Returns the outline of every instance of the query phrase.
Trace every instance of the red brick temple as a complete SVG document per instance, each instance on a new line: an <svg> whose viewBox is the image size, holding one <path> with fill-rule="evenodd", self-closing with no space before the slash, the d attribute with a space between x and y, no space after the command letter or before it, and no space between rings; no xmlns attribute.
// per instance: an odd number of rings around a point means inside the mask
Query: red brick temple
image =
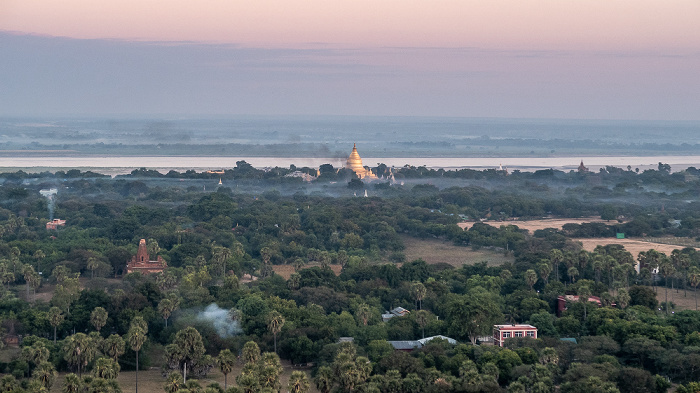
<svg viewBox="0 0 700 393"><path fill-rule="evenodd" d="M157 256L157 260L150 260L147 249L145 239L141 239L139 243L137 254L132 257L131 261L127 263L126 272L127 274L136 272L140 272L142 274L147 274L160 273L167 267L167 263L161 256Z"/></svg>

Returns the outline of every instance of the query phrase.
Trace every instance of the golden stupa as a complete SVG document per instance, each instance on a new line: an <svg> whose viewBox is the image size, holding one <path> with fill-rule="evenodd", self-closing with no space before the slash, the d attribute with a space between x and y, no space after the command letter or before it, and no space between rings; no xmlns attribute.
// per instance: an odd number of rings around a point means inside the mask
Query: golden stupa
<svg viewBox="0 0 700 393"><path fill-rule="evenodd" d="M346 168L354 171L360 179L377 179L376 175L371 172L371 170L367 169L363 166L362 160L358 152L355 143L351 153L346 161Z"/></svg>

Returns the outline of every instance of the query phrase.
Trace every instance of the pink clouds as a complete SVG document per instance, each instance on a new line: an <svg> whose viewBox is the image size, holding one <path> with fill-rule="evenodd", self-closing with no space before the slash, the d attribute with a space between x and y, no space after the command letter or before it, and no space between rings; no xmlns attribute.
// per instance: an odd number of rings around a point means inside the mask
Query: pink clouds
<svg viewBox="0 0 700 393"><path fill-rule="evenodd" d="M582 1L538 0L332 0L211 0L203 1L167 0L64 0L59 2L50 0L4 0L0 5L0 29L20 32L81 38L115 38L120 39L227 42L250 46L283 47L305 47L317 43L356 47L402 46L407 47L466 47L528 49L576 49L596 50L623 49L700 48L700 32L696 21L700 11L700 2L688 0L666 2L654 0Z"/></svg>

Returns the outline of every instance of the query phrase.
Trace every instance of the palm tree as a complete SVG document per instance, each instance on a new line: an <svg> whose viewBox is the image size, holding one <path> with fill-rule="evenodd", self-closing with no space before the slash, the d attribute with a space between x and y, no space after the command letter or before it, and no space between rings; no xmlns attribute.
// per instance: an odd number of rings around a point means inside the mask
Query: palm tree
<svg viewBox="0 0 700 393"><path fill-rule="evenodd" d="M365 303L363 303L358 306L356 313L357 318L361 320L364 326L368 326L368 321L371 316L371 308Z"/></svg>
<svg viewBox="0 0 700 393"><path fill-rule="evenodd" d="M604 256L598 255L597 254L593 261L592 266L594 270L595 274L595 280L596 284L600 282L600 278L602 269L604 268L603 257Z"/></svg>
<svg viewBox="0 0 700 393"><path fill-rule="evenodd" d="M44 252L40 249L39 249L37 250L36 250L33 256L36 261L37 261L37 265L36 270L38 274L41 271L40 268L40 263L46 256Z"/></svg>
<svg viewBox="0 0 700 393"><path fill-rule="evenodd" d="M248 341L244 346L242 350L242 354L243 358L246 363L256 363L260 358L261 354L258 344L253 341Z"/></svg>
<svg viewBox="0 0 700 393"><path fill-rule="evenodd" d="M56 344L56 340L57 328L63 322L65 317L62 313L60 308L56 307L51 307L47 315L50 324L54 329L54 344Z"/></svg>
<svg viewBox="0 0 700 393"><path fill-rule="evenodd" d="M171 372L168 376L166 382L164 386L164 390L168 393L174 393L182 389L184 384L182 376L179 372Z"/></svg>
<svg viewBox="0 0 700 393"><path fill-rule="evenodd" d="M562 251L557 249L553 249L550 253L550 260L554 268L553 270L555 271L556 280L559 281L559 265L563 259L564 257Z"/></svg>
<svg viewBox="0 0 700 393"><path fill-rule="evenodd" d="M39 381L42 386L48 391L50 391L52 386L56 379L58 375L52 363L46 361L39 364L34 370L32 375L35 379Z"/></svg>
<svg viewBox="0 0 700 393"><path fill-rule="evenodd" d="M227 388L227 375L232 371L236 361L235 355L228 349L223 349L219 354L217 358L217 363L221 371L225 378L224 389L225 391Z"/></svg>
<svg viewBox="0 0 700 393"><path fill-rule="evenodd" d="M289 393L306 393L309 391L310 385L307 375L301 371L293 371L291 375L289 380L288 389Z"/></svg>
<svg viewBox="0 0 700 393"><path fill-rule="evenodd" d="M102 351L116 361L118 361L119 356L125 353L125 343L124 339L120 336L116 334L112 334L102 342Z"/></svg>
<svg viewBox="0 0 700 393"><path fill-rule="evenodd" d="M300 271L304 266L305 264L304 260L301 258L296 258L293 262L292 264L295 271L296 272Z"/></svg>
<svg viewBox="0 0 700 393"><path fill-rule="evenodd" d="M29 295L31 286L30 284L31 278L35 273L33 266L29 264L28 264L23 267L22 271L26 284L26 301L28 302L30 301L30 297Z"/></svg>
<svg viewBox="0 0 700 393"><path fill-rule="evenodd" d="M700 270L697 266L693 266L689 268L688 273L688 278L690 282L694 289L694 295L695 299L696 311L698 310L697 293L697 287L699 283L700 285Z"/></svg>
<svg viewBox="0 0 700 393"><path fill-rule="evenodd" d="M573 266L568 269L567 273L570 279L571 284L573 284L574 283L576 278L579 274L579 272L577 268Z"/></svg>
<svg viewBox="0 0 700 393"><path fill-rule="evenodd" d="M80 377L73 373L70 373L65 376L65 380L64 385L62 389L62 393L77 393L82 391L83 384Z"/></svg>
<svg viewBox="0 0 700 393"><path fill-rule="evenodd" d="M427 311L423 310L419 310L416 314L416 318L415 316L416 321L421 328L422 330L422 338L425 338L425 327L427 324L429 315Z"/></svg>
<svg viewBox="0 0 700 393"><path fill-rule="evenodd" d="M552 271L552 268L548 260L544 260L539 264L537 265L541 279L544 280L545 284L548 284L548 279Z"/></svg>
<svg viewBox="0 0 700 393"><path fill-rule="evenodd" d="M91 323L95 328L100 333L101 328L105 326L108 318L108 313L104 308L100 307L96 307L92 312L90 318Z"/></svg>
<svg viewBox="0 0 700 393"><path fill-rule="evenodd" d="M148 329L147 324L142 317L138 316L132 319L129 330L127 334L127 340L131 348L136 354L136 372L135 377L136 389L136 393L138 393L138 364L139 352L144 343L146 342Z"/></svg>
<svg viewBox="0 0 700 393"><path fill-rule="evenodd" d="M97 359L93 368L93 374L95 378L111 379L115 379L119 376L120 367L119 363L112 359L102 357Z"/></svg>
<svg viewBox="0 0 700 393"><path fill-rule="evenodd" d="M167 346L166 351L170 357L183 367L183 382L187 384L187 373L188 365L192 365L204 355L205 350L201 335L195 328L190 326L182 330L178 331L172 344Z"/></svg>
<svg viewBox="0 0 700 393"><path fill-rule="evenodd" d="M294 290L299 289L301 282L301 275L296 272L291 274L289 279L288 281L288 285L289 289Z"/></svg>
<svg viewBox="0 0 700 393"><path fill-rule="evenodd" d="M173 311L176 309L176 302L169 298L163 298L158 305L158 311L164 319L165 323L166 329L168 325L168 320Z"/></svg>
<svg viewBox="0 0 700 393"><path fill-rule="evenodd" d="M91 278L94 278L95 270L100 267L100 262L98 258L94 257L89 257L87 260L87 266L86 266L91 272Z"/></svg>
<svg viewBox="0 0 700 393"><path fill-rule="evenodd" d="M618 290L618 292L616 300L618 306L622 309L626 308L629 304L631 299L629 294L627 290L623 288L622 288Z"/></svg>
<svg viewBox="0 0 700 393"><path fill-rule="evenodd" d="M669 314L668 291L668 277L675 273L675 269L670 259L664 255L659 262L659 270L660 274L664 277L665 281L665 301L666 305L665 306L667 315Z"/></svg>
<svg viewBox="0 0 700 393"><path fill-rule="evenodd" d="M528 269L525 273L525 279L527 283L530 287L530 289L534 291L534 286L537 281L537 273L532 269Z"/></svg>
<svg viewBox="0 0 700 393"><path fill-rule="evenodd" d="M584 320L588 319L587 318L587 306L590 295L591 297L591 292L589 287L585 286L581 286L578 290L579 301L583 303L584 309Z"/></svg>
<svg viewBox="0 0 700 393"><path fill-rule="evenodd" d="M322 393L329 393L333 387L334 383L334 379L333 372L331 368L327 366L321 366L318 370L315 379L315 384L318 390Z"/></svg>
<svg viewBox="0 0 700 393"><path fill-rule="evenodd" d="M65 339L63 348L64 352L64 359L71 365L77 368L79 377L80 375L81 377L83 368L93 359L97 351L95 344L88 336L83 333L77 333Z"/></svg>
<svg viewBox="0 0 700 393"><path fill-rule="evenodd" d="M278 311L273 311L268 314L268 330L273 334L274 342L274 352L277 353L277 334L280 333L282 328L285 323L285 319Z"/></svg>
<svg viewBox="0 0 700 393"><path fill-rule="evenodd" d="M416 282L412 284L411 291L416 302L417 308L418 309L422 309L422 301L426 295L427 291L426 287L420 282Z"/></svg>

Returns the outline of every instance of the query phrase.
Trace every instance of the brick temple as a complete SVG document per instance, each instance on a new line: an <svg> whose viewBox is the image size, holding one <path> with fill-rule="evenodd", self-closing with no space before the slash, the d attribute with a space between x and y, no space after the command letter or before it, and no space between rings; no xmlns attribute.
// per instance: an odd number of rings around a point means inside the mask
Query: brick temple
<svg viewBox="0 0 700 393"><path fill-rule="evenodd" d="M127 274L136 272L140 272L142 274L149 274L160 273L167 267L167 263L161 256L157 256L155 260L150 260L145 239L141 239L139 243L137 254L132 257L131 261L127 263L126 272Z"/></svg>

